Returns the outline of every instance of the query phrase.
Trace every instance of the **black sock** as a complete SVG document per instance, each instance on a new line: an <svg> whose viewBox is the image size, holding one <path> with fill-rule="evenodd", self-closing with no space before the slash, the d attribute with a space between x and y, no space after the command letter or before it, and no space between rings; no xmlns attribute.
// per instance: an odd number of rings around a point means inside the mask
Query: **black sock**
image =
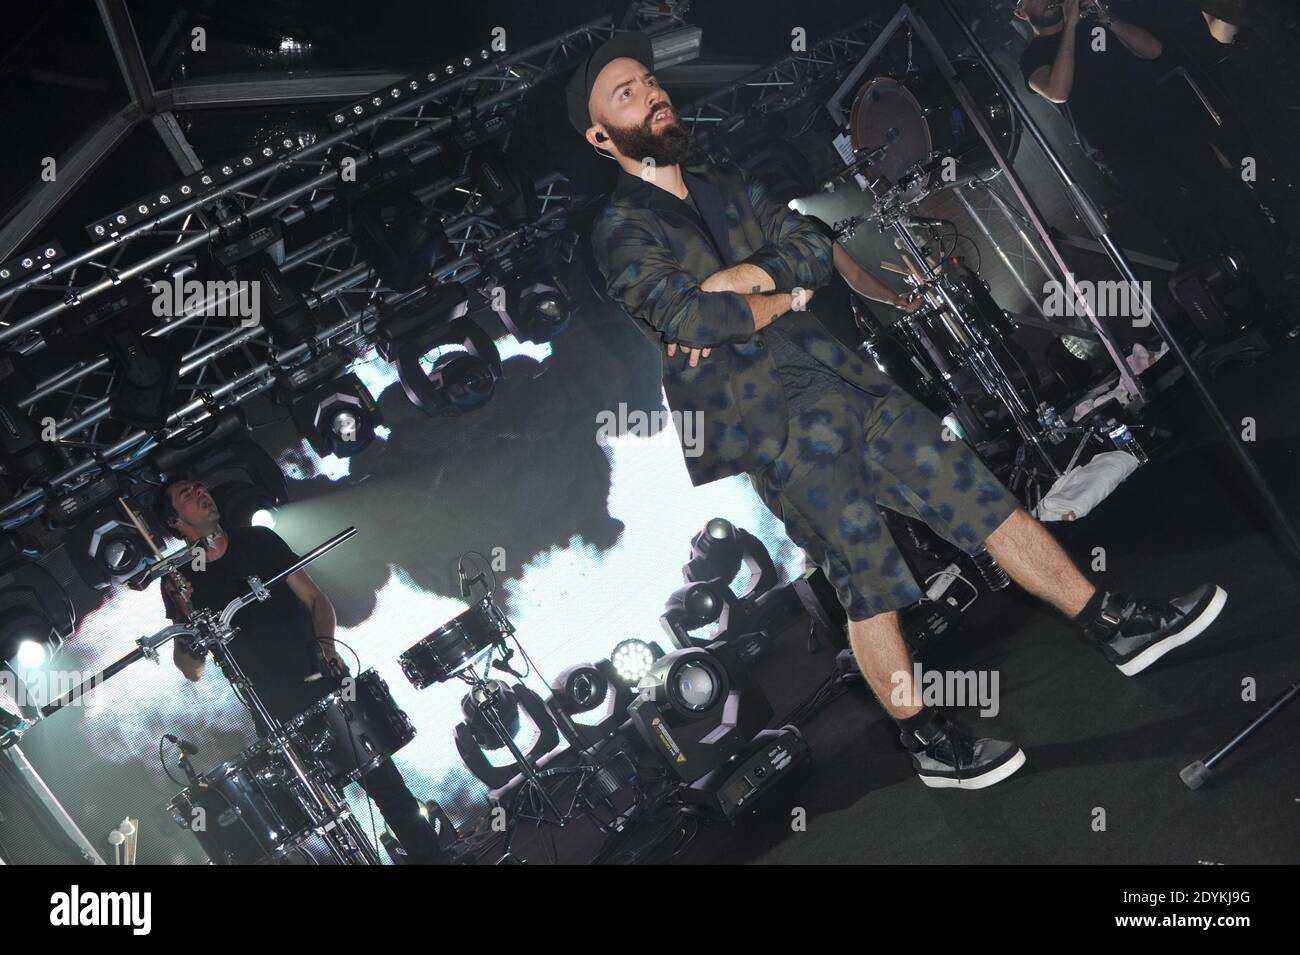
<svg viewBox="0 0 1300 955"><path fill-rule="evenodd" d="M909 735L916 729L925 726L937 715L937 711L927 706L923 706L915 716L902 719L893 717L902 732Z"/></svg>
<svg viewBox="0 0 1300 955"><path fill-rule="evenodd" d="M1099 616L1108 593L1098 586L1094 593L1080 613L1073 618L1076 623L1086 626L1095 620Z"/></svg>

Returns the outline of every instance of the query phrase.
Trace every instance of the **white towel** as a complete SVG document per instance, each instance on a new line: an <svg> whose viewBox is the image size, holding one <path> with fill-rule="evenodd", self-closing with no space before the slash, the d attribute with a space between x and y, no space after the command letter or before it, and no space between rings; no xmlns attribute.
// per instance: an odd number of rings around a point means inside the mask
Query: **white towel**
<svg viewBox="0 0 1300 955"><path fill-rule="evenodd" d="M1041 521L1070 521L1083 517L1109 496L1140 464L1134 456L1122 450L1098 453L1087 465L1076 467L1059 477L1034 511L1034 516Z"/></svg>

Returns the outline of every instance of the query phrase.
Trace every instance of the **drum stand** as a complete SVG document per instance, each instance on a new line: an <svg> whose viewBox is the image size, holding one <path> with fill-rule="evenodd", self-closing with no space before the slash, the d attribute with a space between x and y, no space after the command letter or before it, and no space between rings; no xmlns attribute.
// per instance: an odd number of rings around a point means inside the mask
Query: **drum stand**
<svg viewBox="0 0 1300 955"><path fill-rule="evenodd" d="M226 646L232 633L228 628L222 633L220 623L199 619L196 629L202 634L196 643L210 648L214 660L238 697L264 731L271 746L279 752L295 777L294 792L316 832L324 838L335 861L345 865L380 865L381 861L366 835L337 791L331 786L316 779L295 748L280 722L270 713ZM263 594L256 599L265 599L266 590L256 578L250 578L254 593ZM197 611L195 617L202 618L211 612Z"/></svg>
<svg viewBox="0 0 1300 955"><path fill-rule="evenodd" d="M965 301L955 291L947 277L934 268L903 222L904 214L897 198L887 193L876 202L882 231L890 228L898 238L900 250L912 258L917 274L917 281L934 313L960 350L962 363L975 377L985 393L1000 403L1011 418L1025 446L1033 450L1051 474L1059 477L1060 472L1047 450L1032 411L1027 406L992 349L989 335L970 316Z"/></svg>
<svg viewBox="0 0 1300 955"><path fill-rule="evenodd" d="M495 682L488 678L486 670L482 675L471 665L456 675L469 685L471 697L476 703L478 711L499 741L511 754L525 779L523 787L534 787L541 800L543 809L543 822L547 811L554 815L555 823L562 827L567 821L544 788L539 772L515 742L512 734L502 718L498 706L498 695ZM507 820L507 826L513 828L513 820Z"/></svg>

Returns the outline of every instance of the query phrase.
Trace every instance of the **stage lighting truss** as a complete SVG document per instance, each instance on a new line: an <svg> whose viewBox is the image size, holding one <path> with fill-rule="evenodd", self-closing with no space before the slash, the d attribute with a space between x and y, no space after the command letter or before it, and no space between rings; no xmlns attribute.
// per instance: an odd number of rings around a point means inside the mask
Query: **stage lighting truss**
<svg viewBox="0 0 1300 955"><path fill-rule="evenodd" d="M42 260L0 282L0 349L15 352L23 375L15 402L37 430L51 425L70 465L43 483L57 489L104 466L130 468L160 439L273 387L277 379L329 352L362 355L370 349L380 309L403 296L385 290L349 235L340 229L294 249L276 248L276 266L300 289L314 319L311 340L282 348L272 343L265 322L251 323L227 312L220 289L180 313L157 316L142 337L165 340L181 353L177 397L164 429L151 434L111 418L111 397L118 384L117 365L107 353L67 355L62 347L71 338L83 347L95 325L147 310L157 299L156 284L227 278L204 270L209 247L241 242L258 249L257 230L282 229L340 204L343 169L362 177L370 165L402 154L415 166L447 151L473 149L508 129L525 93L567 70L615 32L612 19L604 17L517 52L500 54L476 49L327 114L327 136L283 136L210 166L87 226L91 247L69 254L47 242L40 246ZM562 231L569 200L562 175L551 173L534 181L537 218L519 225L508 221L469 174L445 178L412 191L441 222L451 252L434 270L429 283L468 282L502 271L494 262ZM47 492L44 486L29 488L0 504L0 520L17 524L39 516Z"/></svg>
<svg viewBox="0 0 1300 955"><path fill-rule="evenodd" d="M162 431L149 433L111 418L111 396L117 385L118 369L108 353L68 356L57 345L68 337L84 342L95 325L150 307L158 284L208 279L206 252L214 246L258 246L263 230L287 227L340 204L341 173L403 155L415 166L451 149L467 153L507 131L525 93L568 69L616 32L612 18L597 19L518 52L483 56L479 48L327 113L324 136L283 134L204 168L88 225L91 246L67 253L48 242L35 246L43 260L0 281L0 349L15 352L23 378L15 403L34 425L52 425L67 466L0 504L0 521L16 525L40 515L48 487L61 488L105 467L130 468L158 441L256 395L326 353L358 356L369 352L379 311L403 295L385 290L351 239L342 229L297 248L276 248L276 265L301 291L314 320L309 341L277 348L265 323L246 323L222 310L227 297L218 289L195 307L159 317L142 336L167 339L181 354L176 400ZM506 265L523 249L562 234L571 200L564 177L553 172L536 180L537 218L522 225L511 225L467 172L413 190L442 222L452 257L436 266L429 283L474 283L490 277L519 275ZM869 41L872 21L862 21L682 109L683 120L697 125L698 142L813 98L824 80L836 76ZM680 19L660 12L652 34L681 29Z"/></svg>
<svg viewBox="0 0 1300 955"><path fill-rule="evenodd" d="M878 17L868 17L823 39L810 41L806 50L795 52L680 108L681 120L692 127L692 153L697 159L708 155L716 139L735 133L751 121L763 122L770 117L816 99L818 90L848 73L871 44L885 20Z"/></svg>

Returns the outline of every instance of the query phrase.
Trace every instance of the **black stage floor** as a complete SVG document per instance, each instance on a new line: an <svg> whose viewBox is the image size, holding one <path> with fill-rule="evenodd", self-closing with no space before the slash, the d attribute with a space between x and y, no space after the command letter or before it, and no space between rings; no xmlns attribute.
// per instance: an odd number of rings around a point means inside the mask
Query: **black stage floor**
<svg viewBox="0 0 1300 955"><path fill-rule="evenodd" d="M1106 548L1107 570L1093 576L1104 585L1152 595L1179 594L1206 580L1219 583L1230 595L1225 611L1208 632L1135 678L1122 676L1050 609L1013 588L981 599L961 632L946 638L925 657L927 668L996 669L1000 678L1000 712L994 717L958 714L981 734L1016 740L1028 754L1026 767L1003 784L981 791L930 790L915 779L890 721L860 684L835 700L804 726L816 768L804 784L741 826L706 828L675 861L686 863L1296 863L1300 856L1300 702L1266 726L1198 792L1184 787L1178 771L1228 738L1300 674L1300 571L1289 568L1267 518L1185 383L1154 400L1149 418L1175 434L1099 508L1077 524L1050 526L1081 566L1088 567L1095 547ZM1256 439L1249 446L1291 513L1300 516L1300 492L1295 479L1300 438L1300 394L1294 386L1300 344L1291 341L1254 366L1224 367L1211 384L1230 422L1254 418ZM790 711L832 671L835 649L809 653L801 628L759 664L758 675L778 714ZM561 862L591 858L589 839L568 828L554 842ZM516 845L529 861L543 861L538 842L524 837ZM806 809L806 831L792 831L790 807ZM1243 702L1243 680L1255 680L1258 702Z"/></svg>

